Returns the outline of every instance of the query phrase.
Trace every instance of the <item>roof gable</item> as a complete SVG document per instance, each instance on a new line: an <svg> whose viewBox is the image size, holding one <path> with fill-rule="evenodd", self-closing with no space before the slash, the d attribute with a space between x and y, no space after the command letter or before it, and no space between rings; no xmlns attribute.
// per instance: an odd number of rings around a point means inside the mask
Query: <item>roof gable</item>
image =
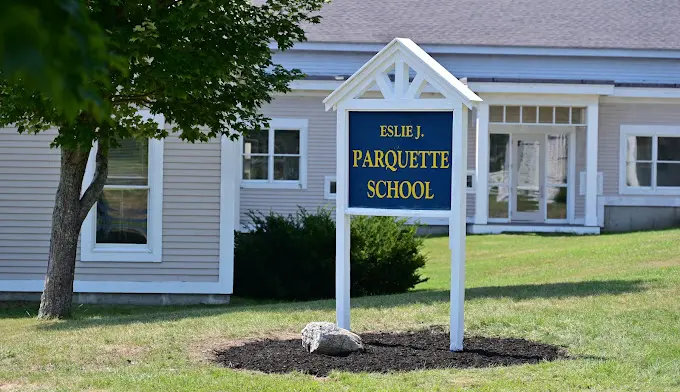
<svg viewBox="0 0 680 392"><path fill-rule="evenodd" d="M400 38L395 38L374 56L323 101L327 110L337 107L338 103L346 99L358 99L373 86L378 87L384 99L389 100L417 99L429 83L432 87L446 99L459 101L470 109L483 100L479 97L410 39ZM392 71L394 75L394 82L390 76ZM415 77L410 77L415 71Z"/></svg>

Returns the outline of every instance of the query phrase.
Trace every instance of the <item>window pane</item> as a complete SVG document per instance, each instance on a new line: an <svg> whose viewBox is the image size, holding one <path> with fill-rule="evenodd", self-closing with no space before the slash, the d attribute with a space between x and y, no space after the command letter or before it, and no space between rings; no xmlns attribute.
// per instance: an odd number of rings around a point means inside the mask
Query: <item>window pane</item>
<svg viewBox="0 0 680 392"><path fill-rule="evenodd" d="M489 168L489 184L508 184L509 180L509 168L510 168L508 151L509 147L509 135L505 134L490 134L490 142L489 151L490 155Z"/></svg>
<svg viewBox="0 0 680 392"><path fill-rule="evenodd" d="M680 163L657 163L657 186L664 187L680 187Z"/></svg>
<svg viewBox="0 0 680 392"><path fill-rule="evenodd" d="M330 194L336 194L337 192L337 182L335 181L330 181L329 188L330 186Z"/></svg>
<svg viewBox="0 0 680 392"><path fill-rule="evenodd" d="M552 106L550 107L539 107L539 122L541 123L545 123L552 124L553 122L553 108Z"/></svg>
<svg viewBox="0 0 680 392"><path fill-rule="evenodd" d="M519 123L520 121L520 106L507 106L506 109L506 118L505 122L512 123Z"/></svg>
<svg viewBox="0 0 680 392"><path fill-rule="evenodd" d="M651 186L651 182L652 164L650 163L628 162L626 165L626 171L627 185L633 187L647 187Z"/></svg>
<svg viewBox="0 0 680 392"><path fill-rule="evenodd" d="M106 185L148 185L148 141L139 141L131 139L120 141L121 147L109 150L109 173Z"/></svg>
<svg viewBox="0 0 680 392"><path fill-rule="evenodd" d="M658 137L658 161L680 161L680 137Z"/></svg>
<svg viewBox="0 0 680 392"><path fill-rule="evenodd" d="M538 189L525 188L517 188L516 195L516 212L535 212L540 211L540 204L541 200L540 193Z"/></svg>
<svg viewBox="0 0 680 392"><path fill-rule="evenodd" d="M489 187L489 218L508 218L508 204L509 196L508 187Z"/></svg>
<svg viewBox="0 0 680 392"><path fill-rule="evenodd" d="M555 110L555 123L558 124L569 124L570 122L570 108L568 107L556 107Z"/></svg>
<svg viewBox="0 0 680 392"><path fill-rule="evenodd" d="M628 148L627 153L627 161L643 160L647 160L651 161L652 157L652 137L631 136L627 138L627 144Z"/></svg>
<svg viewBox="0 0 680 392"><path fill-rule="evenodd" d="M268 157L264 156L244 156L243 165L243 179L247 180L251 179L266 180L268 179Z"/></svg>
<svg viewBox="0 0 680 392"><path fill-rule="evenodd" d="M552 187L547 189L547 219L567 219L567 187Z"/></svg>
<svg viewBox="0 0 680 392"><path fill-rule="evenodd" d="M547 183L556 185L561 184L567 184L568 162L568 137L565 133L564 135L548 135L547 156Z"/></svg>
<svg viewBox="0 0 680 392"><path fill-rule="evenodd" d="M148 189L105 189L97 204L96 243L137 244L147 244L147 225Z"/></svg>
<svg viewBox="0 0 680 392"><path fill-rule="evenodd" d="M269 130L263 130L261 131L254 131L250 132L246 135L244 139L244 154L268 153L268 146Z"/></svg>
<svg viewBox="0 0 680 392"><path fill-rule="evenodd" d="M275 134L274 139L275 144L274 153L277 154L300 154L300 132L297 130L275 130Z"/></svg>
<svg viewBox="0 0 680 392"><path fill-rule="evenodd" d="M300 161L300 157L278 157L274 156L274 180L299 180Z"/></svg>
<svg viewBox="0 0 680 392"><path fill-rule="evenodd" d="M490 117L489 121L492 122L501 123L503 122L504 108L503 106L490 106Z"/></svg>
<svg viewBox="0 0 680 392"><path fill-rule="evenodd" d="M471 175L467 175L466 182L466 186L468 189L472 189L473 180L473 176Z"/></svg>
<svg viewBox="0 0 680 392"><path fill-rule="evenodd" d="M537 121L537 107L531 106L523 106L522 109L522 122L525 123L536 123Z"/></svg>
<svg viewBox="0 0 680 392"><path fill-rule="evenodd" d="M586 121L585 116L585 112L586 114L585 108L572 107L572 114L571 118L572 120L572 124L585 124Z"/></svg>

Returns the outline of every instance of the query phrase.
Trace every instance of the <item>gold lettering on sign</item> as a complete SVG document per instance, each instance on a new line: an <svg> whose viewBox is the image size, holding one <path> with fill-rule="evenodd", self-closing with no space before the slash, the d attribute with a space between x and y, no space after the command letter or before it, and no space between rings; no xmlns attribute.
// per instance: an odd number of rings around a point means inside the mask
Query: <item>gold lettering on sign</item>
<svg viewBox="0 0 680 392"><path fill-rule="evenodd" d="M363 168L382 169L389 172L396 172L403 169L451 169L450 151L440 150L402 150L396 147L396 149L380 150L376 149L370 150L353 149L351 166L355 168ZM431 200L435 198L430 181L420 181L368 180L366 196L370 198L387 199L402 199ZM421 125L384 124L379 126L379 136L393 138L410 138L414 140L425 138Z"/></svg>

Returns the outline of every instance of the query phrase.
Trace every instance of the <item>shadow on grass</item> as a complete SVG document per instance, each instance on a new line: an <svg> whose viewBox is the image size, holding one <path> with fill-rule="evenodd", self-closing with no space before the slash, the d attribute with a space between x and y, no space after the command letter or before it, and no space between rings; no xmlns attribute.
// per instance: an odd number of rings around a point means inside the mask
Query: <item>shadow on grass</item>
<svg viewBox="0 0 680 392"><path fill-rule="evenodd" d="M110 325L120 325L138 323L151 323L247 312L288 312L321 310L326 311L334 309L334 300L324 300L304 302L264 302L235 298L231 305L163 306L123 306L75 305L74 319L55 323L47 323L37 326L41 330L67 330ZM607 281L588 281L488 287L466 288L466 300L472 300L488 298L508 298L516 300L524 300L540 298L557 298L580 297L599 295L616 295L639 292L646 289L645 280L611 280ZM447 303L449 299L449 290L420 290L402 294L352 298L352 308L386 308L417 304ZM0 319L36 317L38 307L37 303L0 303Z"/></svg>

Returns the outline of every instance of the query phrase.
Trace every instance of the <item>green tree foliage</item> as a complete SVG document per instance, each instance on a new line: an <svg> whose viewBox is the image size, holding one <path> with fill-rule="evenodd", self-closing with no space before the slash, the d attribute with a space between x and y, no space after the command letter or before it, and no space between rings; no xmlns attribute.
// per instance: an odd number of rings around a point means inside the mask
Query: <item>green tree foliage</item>
<svg viewBox="0 0 680 392"><path fill-rule="evenodd" d="M104 32L90 18L86 4L78 0L0 0L0 73L14 81L20 80L28 87L36 90L48 97L55 103L55 110L61 111L63 115L72 118L76 116L81 105L93 105L103 112L108 110L93 81L108 86L108 68L118 66L119 71L125 70L122 63L116 63L117 58L106 50Z"/></svg>
<svg viewBox="0 0 680 392"><path fill-rule="evenodd" d="M271 0L255 4L250 0L148 0L59 1L59 5L76 4L77 8L65 8L77 23L67 27L57 21L31 33L44 51L37 51L57 74L71 63L53 59L61 44L69 53L100 45L95 32L102 32L106 55L103 59L107 66L93 78L76 66L73 70L81 87L77 92L102 100L101 104L81 100L74 117L68 114L58 96L36 87L20 62L13 66L14 75L0 74L0 126L14 124L21 133L39 133L51 127L59 129L52 145L62 151L60 183L57 192L47 276L39 316L47 318L68 316L70 312L77 237L84 218L100 196L108 174L108 151L125 139L165 138L170 132L189 142L204 142L221 135L235 138L250 131L263 129L267 119L258 111L262 104L271 101L273 92L287 92L289 82L301 76L299 70L288 70L272 62L271 43L283 51L305 38L302 25L320 21L314 14L325 0ZM95 141L99 144L94 181L81 196L80 189L89 153ZM153 114L163 114L171 130L160 129L152 120L145 120L138 114L140 109L147 109ZM5 53L9 38L18 33L17 26L3 28ZM23 18L38 27L46 15L29 13ZM73 61L95 61L100 57L96 52L93 60L84 55ZM22 13L19 0L11 3L17 13ZM52 30L62 32L56 36L49 35Z"/></svg>
<svg viewBox="0 0 680 392"><path fill-rule="evenodd" d="M299 300L333 298L335 294L335 245L336 227L329 211L323 209L314 215L303 210L294 215L284 216L274 213L264 215L251 212L249 216L253 224L253 231L245 233L238 233L236 238L234 295L257 298ZM360 216L352 218L350 256L351 268L351 292L353 296L362 296L400 293L405 292L424 280L419 270L425 265L426 259L422 252L423 238L416 236L415 227L393 217L370 217Z"/></svg>

